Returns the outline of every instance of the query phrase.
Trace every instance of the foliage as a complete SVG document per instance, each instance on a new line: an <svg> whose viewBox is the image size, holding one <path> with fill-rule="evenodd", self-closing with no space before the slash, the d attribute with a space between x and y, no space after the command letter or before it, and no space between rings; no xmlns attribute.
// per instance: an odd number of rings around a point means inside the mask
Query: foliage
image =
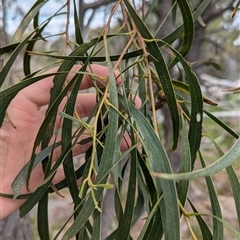
<svg viewBox="0 0 240 240"><path fill-rule="evenodd" d="M176 19L176 13L180 12L183 21L171 33L161 39L156 39L147 26L147 19L156 1L154 0L146 10L144 4L139 12L128 0L116 2L101 35L84 43L78 21L77 7L74 0L73 9L75 29L75 41L69 39L68 28L64 34L66 41L61 55L53 52L34 52L34 46L51 36L43 36L43 30L47 28L52 19L64 13L60 10L40 24L40 10L47 1L38 0L32 7L22 21L13 38L14 43L0 48L0 53L6 55L6 61L0 73L0 85L3 86L19 53L24 49L23 67L25 76L21 81L8 88L2 88L0 95L0 121L2 125L9 104L19 91L29 85L41 80L50 75L40 74L44 68L32 72L31 67L32 56L39 56L53 59L60 68L54 77L54 86L51 92L51 98L46 116L35 140L30 163L19 173L13 184L14 198L28 198L20 209L20 215L24 216L38 203L38 229L41 239L49 239L48 230L48 195L68 186L72 197L74 207L72 215L74 220L61 239L72 239L75 235L80 239L100 239L102 208L105 191L114 186L114 215L117 225L106 239L130 239L130 231L132 226L140 217L143 211L147 210L147 217L139 235L139 239L180 239L181 226L179 219L185 217L192 238L197 239L188 219L195 216L203 239L224 239L224 228L229 228L234 238L239 239L239 229L235 229L223 219L217 193L212 180L211 175L224 169L227 171L235 202L239 226L240 224L240 187L239 180L232 164L240 159L240 142L238 134L209 111L205 109L206 104L215 105L211 100L203 96L197 77L191 69L191 64L184 59L191 47L194 37L194 22L198 20L211 1L205 0L193 11L186 0L173 1L172 13ZM95 85L97 96L97 104L86 121L78 116L74 117L74 105L83 74L88 74L96 82L95 76L86 71L87 65L96 62L106 63L110 75L103 90ZM216 142L212 141L220 157L207 167L200 149L202 139L207 137L203 130L204 113L236 142L225 154ZM172 152L178 147L182 148L180 173L173 173L166 150L160 136L157 119L158 109L166 103L170 111L173 125ZM46 171L44 183L33 193L18 195L23 183L29 183L29 177L34 167L47 159L51 161L53 150L60 145L62 149L62 153L58 160ZM193 178L205 178L211 206L211 213L203 213L198 211L189 197L189 187ZM49 141L53 134L53 122L55 121L58 107L65 95L69 98L61 115L63 126L61 130L62 140L48 147ZM85 144L87 140L93 142L86 154L84 163L75 171L71 149L77 144ZM57 170L62 164L66 179L52 187L51 182ZM81 69L69 83L65 83L66 75L77 62L81 62ZM124 137L125 131L129 136L132 144L126 152L120 152L120 144ZM112 55L110 44L121 41L126 43L119 54ZM113 17L120 9L122 16L122 24L118 29L110 24ZM116 88L114 69L119 69L123 80L122 85ZM139 110L132 103L136 94L142 99L142 106ZM179 70L182 81L172 79L172 68ZM84 142L79 142L79 138L86 130L90 137ZM33 22L34 32L24 35L26 29ZM208 225L204 218L207 214L212 220L212 226ZM181 47L175 50L174 43L181 39ZM188 201L192 208L191 213L184 208ZM195 163L201 163L202 169L194 170ZM169 60L164 59L163 50L169 54ZM64 227L65 223L53 239L57 239ZM42 145L42 151L35 155L36 149ZM75 181L82 177L82 182L79 187ZM182 146L178 146L180 134L182 138ZM70 12L66 11L67 26ZM71 54L66 54L66 48L71 49ZM70 0L66 4L69 10ZM159 93L157 102L155 100L157 93ZM100 51L105 53L99 56ZM69 90L72 85L74 90Z"/></svg>

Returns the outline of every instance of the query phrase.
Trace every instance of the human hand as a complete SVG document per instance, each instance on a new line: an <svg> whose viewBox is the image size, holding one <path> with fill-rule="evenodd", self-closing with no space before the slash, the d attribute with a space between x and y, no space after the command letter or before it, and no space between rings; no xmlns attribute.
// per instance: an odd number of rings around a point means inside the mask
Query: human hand
<svg viewBox="0 0 240 240"><path fill-rule="evenodd" d="M18 93L16 97L11 102L7 110L7 112L11 120L16 127L15 129L9 121L5 119L0 130L0 193L9 194L13 194L11 186L12 182L20 171L26 164L30 160L35 139L39 129L44 119L47 108L50 98L50 90L53 86L53 77L49 77L27 87ZM90 114L96 103L96 96L93 92L86 94L79 94L75 107L78 114L82 117L86 117ZM21 206L24 200L16 200L0 197L0 219L2 219ZM41 183L45 177L40 163L32 172L29 183L29 187L30 191L34 191ZM94 74L104 77L108 77L108 68L98 65L91 65L91 69ZM73 155L75 156L86 152L92 143L82 145L78 143L73 149ZM84 75L80 89L86 89L93 86L90 76ZM67 77L66 81L69 81L80 68L80 65L75 65ZM64 178L63 172L59 172L55 180L56 182ZM20 194L28 193L25 185ZM121 79L119 78L115 80L117 85L121 83ZM136 102L136 106L140 106L140 101L137 97ZM127 144L122 143L122 149L126 148ZM58 68L50 70L52 72L56 72ZM60 127L60 125L56 124L56 128ZM115 72L116 77L119 73Z"/></svg>

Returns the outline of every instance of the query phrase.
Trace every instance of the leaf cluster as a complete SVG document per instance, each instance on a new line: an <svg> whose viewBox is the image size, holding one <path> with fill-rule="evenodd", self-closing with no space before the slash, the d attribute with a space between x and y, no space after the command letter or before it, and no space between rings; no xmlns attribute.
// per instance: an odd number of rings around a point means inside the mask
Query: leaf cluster
<svg viewBox="0 0 240 240"><path fill-rule="evenodd" d="M224 239L224 227L228 228L237 240L240 232L223 220L217 193L210 175L225 169L231 186L239 224L240 224L240 183L232 164L240 159L240 144L239 135L223 122L205 109L205 104L217 105L202 95L198 78L192 70L191 64L184 59L190 49L194 39L194 22L198 20L212 0L205 0L192 12L187 0L174 0L172 9L178 8L182 18L182 23L163 39L156 39L145 24L146 18L141 17L130 1L125 0L116 2L107 23L100 36L84 43L79 24L76 4L73 0L73 9L75 29L75 41L70 41L66 32L66 44L64 48L68 47L72 49L71 53L59 55L54 53L34 52L34 46L40 41L47 41L42 33L52 19L62 14L60 10L40 24L39 20L40 8L48 2L38 0L28 12L17 30L12 44L0 48L0 54L6 54L6 61L0 73L0 85L2 87L20 51L26 49L23 61L24 79L9 88L2 88L0 95L0 126L7 114L7 107L16 94L24 88L54 74L54 86L50 92L51 96L46 116L36 137L31 158L13 182L14 197L1 194L6 197L27 198L26 202L20 207L20 215L24 217L38 202L38 230L41 239L50 239L48 220L48 195L68 186L73 202L73 214L53 238L57 239L70 219L74 220L61 239L71 239L75 236L79 239L101 239L101 224L104 196L108 189L114 187L114 208L112 212L117 225L106 239L131 239L131 228L146 210L147 216L138 238L139 239L180 239L180 219L184 217L193 240L197 238L189 220L195 216L203 239ZM76 100L83 75L88 74L94 79L94 75L85 70L93 62L103 62L108 68L109 76L104 89L95 86L97 97L97 104L88 118L74 117ZM219 158L207 167L200 148L202 139L207 137L203 130L204 114L236 141L228 152L224 153L216 142L212 139L213 144L219 154ZM180 171L174 174L166 150L159 133L159 125L157 121L156 95L160 90L163 94L157 100L169 107L173 129L172 152L181 144L182 149ZM189 188L192 178L206 178L207 194L211 204L211 212L199 213L189 196ZM22 185L29 182L30 174L39 163L45 168L45 177L41 186L33 193L19 195ZM57 72L52 74L39 74L43 69L33 72L31 70L32 55L54 59L59 68ZM61 131L62 140L49 145L50 140L54 134L53 126L56 120L59 105L66 96L68 100L61 116L63 123ZM77 144L83 144L92 140L92 145L87 151L84 162L78 169L74 168L72 148ZM111 26L110 22L117 9L122 10L123 24L118 31L110 34ZM123 39L128 39L124 48L119 55L111 55L109 43ZM64 167L65 179L55 185L51 183L60 165ZM66 85L65 78L73 66L80 63L80 70ZM126 152L121 152L120 146L127 132L131 140L131 144ZM57 161L49 167L55 147L62 147L62 152ZM121 86L116 87L114 72L119 69L123 80ZM137 110L133 103L135 94L142 99L142 107ZM34 31L22 39L23 34L33 19ZM178 69L182 77L181 81L172 78L172 68ZM79 142L80 137L87 131L90 137L84 141ZM182 45L176 50L173 43L181 38ZM209 216L212 220L212 226L208 225L203 216ZM194 170L196 161L201 163L202 169ZM152 10L150 6L143 15L148 16ZM191 211L184 209L188 201L191 207ZM165 59L163 51L169 53L169 60ZM41 146L42 151L36 155L36 149ZM104 56L98 56L100 50L105 52ZM80 187L76 180L82 178ZM178 142L181 134L182 142ZM66 18L70 17L68 12Z"/></svg>

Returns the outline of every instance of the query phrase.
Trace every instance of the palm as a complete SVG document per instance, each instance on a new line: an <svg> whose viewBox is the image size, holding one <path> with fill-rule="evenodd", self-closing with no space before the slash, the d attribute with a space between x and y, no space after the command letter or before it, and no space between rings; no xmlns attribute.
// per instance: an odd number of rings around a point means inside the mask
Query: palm
<svg viewBox="0 0 240 240"><path fill-rule="evenodd" d="M0 130L0 154L1 158L0 165L1 180L0 189L0 193L12 194L12 190L11 185L14 179L20 171L30 159L32 152L35 139L41 125L44 119L46 110L48 106L50 95L50 90L53 86L52 77L49 77L30 86L19 92L17 96L12 101L8 107L7 111L9 120L6 117ZM96 104L96 95L92 93L93 94L80 94L77 99L75 107L78 114L82 117L88 116ZM0 196L0 204L7 206L0 214L0 220L19 207L23 201L19 201L2 198ZM33 192L41 183L44 176L40 163L31 174L29 189ZM97 75L107 78L108 74L108 69L105 67L97 65L91 65L91 70ZM78 144L72 148L74 156L87 151L91 143L83 145ZM81 89L86 89L93 86L92 80L86 74L83 78L81 85ZM66 81L69 81L81 67L76 65L72 68L72 72L67 77ZM55 177L54 181L58 181L63 178L63 174L60 169ZM124 139L128 141L122 143L122 148L123 150L127 149L130 143L128 142L129 138L126 136ZM53 161L57 159L58 154L60 154L60 147L54 153ZM141 103L139 98L135 98L136 106L140 107ZM27 191L26 187L23 187L21 193L26 193ZM121 83L121 79L119 77L116 81L117 84ZM96 81L99 86L103 87L101 81ZM58 109L60 110L64 105L65 99ZM58 69L55 69L50 71L53 72ZM116 76L120 73L116 71ZM59 127L58 123L55 124Z"/></svg>
<svg viewBox="0 0 240 240"><path fill-rule="evenodd" d="M0 141L1 145L0 152L3 160L1 163L2 175L3 184L5 193L11 193L11 183L21 169L29 160L31 156L34 142L36 136L44 118L50 96L50 90L53 85L53 77L49 77L34 84L26 88L20 92L18 94L11 102L7 110L8 116L16 128L7 120L6 118L1 128ZM76 105L77 110L81 116L87 116L95 104L95 95L91 94L86 95L80 95ZM41 167L40 165L32 175L30 183L30 189L34 189L42 180L43 175ZM96 65L92 65L92 69L101 76L107 76L108 73L107 68ZM85 89L91 87L92 83L91 79L86 76L84 76L81 87L81 89ZM76 150L75 154L83 153L86 150L82 148ZM72 70L74 72L79 71L80 66L75 65ZM75 73L70 73L67 77L67 81L72 78ZM86 101L82 101L82 98L89 99ZM55 69L50 71L53 72L58 69Z"/></svg>
<svg viewBox="0 0 240 240"><path fill-rule="evenodd" d="M27 154L31 151L33 142L44 117L44 113L43 111L39 111L36 106L35 107L33 103L26 99L23 99L21 106L15 106L15 102L13 107L13 114L9 116L13 122L16 126L16 129L12 128L11 127L11 132L16 134L14 134L10 135L14 138L10 141L16 144L15 146L20 152L23 151Z"/></svg>
<svg viewBox="0 0 240 240"><path fill-rule="evenodd" d="M37 133L40 126L43 120L44 116L44 111L38 110L38 107L25 96L23 94L19 94L11 103L8 109L8 115L15 127L7 120L5 120L1 129L2 133L0 139L2 146L3 154L2 152L3 159L11 159L11 161L7 161L2 163L4 168L3 175L3 179L9 178L13 179L25 164L29 161L32 151L33 144ZM38 175L42 175L40 168L39 169L38 174L34 174L39 180L43 178Z"/></svg>

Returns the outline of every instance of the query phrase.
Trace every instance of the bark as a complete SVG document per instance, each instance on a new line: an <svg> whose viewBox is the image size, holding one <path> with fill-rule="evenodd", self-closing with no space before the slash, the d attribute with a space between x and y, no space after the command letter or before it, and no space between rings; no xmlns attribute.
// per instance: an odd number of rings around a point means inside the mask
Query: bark
<svg viewBox="0 0 240 240"><path fill-rule="evenodd" d="M195 26L195 32L194 41L191 49L185 59L190 62L201 62L205 58L204 44L206 41L206 31L207 31L206 27L201 26L197 20ZM222 8L216 9L217 1L212 1L204 12L201 17L203 21L206 25L213 20L221 16L225 12L232 9L233 3L235 1L229 0L226 5ZM172 123L170 114L167 106L163 106L162 110L164 117L163 127L165 135L164 141L168 143L171 139L172 135ZM172 1L164 0L160 0L156 9L155 13L158 18L158 23L161 23L171 7ZM180 137L178 147L175 152L168 151L169 158L172 166L175 171L178 171L181 159L181 135ZM160 38L167 35L172 29L170 16L157 34L156 38ZM201 83L200 75L204 70L204 66L200 64L196 64L192 65L192 70L196 73ZM167 57L165 53L165 58Z"/></svg>
<svg viewBox="0 0 240 240"><path fill-rule="evenodd" d="M87 3L83 0L79 0L79 21L82 32L83 38L87 33L89 26L96 12L100 7L109 5L110 4L116 2L115 0L99 0L88 3ZM92 10L92 13L86 24L84 24L85 16L85 15L88 10Z"/></svg>
<svg viewBox="0 0 240 240"><path fill-rule="evenodd" d="M207 41L206 36L206 31L207 31L206 27L201 26L198 21L196 21L195 26L195 35L193 44L190 51L186 57L186 59L190 62L197 62L203 60L205 57L204 45ZM219 17L225 12L232 9L233 7L233 2L235 2L231 0L226 6L217 10L216 7L217 1L212 1L204 12L201 17L203 21L206 25L210 22ZM193 70L196 74L201 82L200 76L203 71L203 65L201 64L195 64L191 66Z"/></svg>

